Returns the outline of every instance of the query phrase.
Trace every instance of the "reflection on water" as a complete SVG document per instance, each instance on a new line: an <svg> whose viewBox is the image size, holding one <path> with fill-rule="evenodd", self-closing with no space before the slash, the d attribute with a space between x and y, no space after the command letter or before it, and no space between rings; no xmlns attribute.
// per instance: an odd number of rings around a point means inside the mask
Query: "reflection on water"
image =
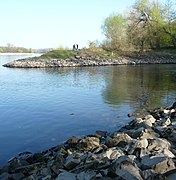
<svg viewBox="0 0 176 180"><path fill-rule="evenodd" d="M1 127L0 136L0 165L4 164L8 158L14 156L18 153L24 151L40 151L56 145L64 141L72 135L76 135L81 136L93 133L97 130L103 130L112 131L116 130L131 120L127 117L127 113L138 112L142 109L164 106L170 105L175 99L176 95L176 65L145 65L143 66L122 66L88 67L82 67L46 69L15 69L0 67L0 116L0 123ZM22 58L23 54L16 56L0 56L0 65L18 58Z"/></svg>
<svg viewBox="0 0 176 180"><path fill-rule="evenodd" d="M134 111L139 111L142 109L149 109L163 106L164 105L168 105L173 102L176 97L175 95L176 89L176 72L175 65L143 65L141 66L130 66L116 67L112 67L112 74L106 80L106 87L103 92L103 96L105 100L105 102L110 104L115 105L126 103L128 103L133 107Z"/></svg>

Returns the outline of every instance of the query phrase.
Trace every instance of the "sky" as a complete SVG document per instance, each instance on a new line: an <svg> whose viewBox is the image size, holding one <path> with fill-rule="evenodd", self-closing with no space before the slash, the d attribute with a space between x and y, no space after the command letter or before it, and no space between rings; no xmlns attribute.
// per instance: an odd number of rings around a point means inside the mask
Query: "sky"
<svg viewBox="0 0 176 180"><path fill-rule="evenodd" d="M89 46L87 42L97 40L101 42L104 38L101 28L101 26L106 18L113 13L122 13L129 10L127 9L137 0L0 0L0 20L1 24L0 29L0 46L5 46L9 43L19 47L34 48L52 48L65 47L72 48L73 44L78 44L81 48Z"/></svg>

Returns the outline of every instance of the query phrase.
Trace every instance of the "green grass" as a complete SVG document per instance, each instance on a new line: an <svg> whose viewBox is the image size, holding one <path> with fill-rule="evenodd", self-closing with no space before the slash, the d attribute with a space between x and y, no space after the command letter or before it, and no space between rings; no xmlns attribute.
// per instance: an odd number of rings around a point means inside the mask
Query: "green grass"
<svg viewBox="0 0 176 180"><path fill-rule="evenodd" d="M112 51L109 51L101 49L94 50L90 49L84 49L82 50L81 50L79 54L82 56L86 56L99 58L102 59L100 58L106 59L110 59L108 58L113 59L115 58L117 54L113 52L112 54Z"/></svg>
<svg viewBox="0 0 176 180"><path fill-rule="evenodd" d="M149 50L141 53L132 51L126 52L128 51L109 51L101 49L94 50L90 49L82 49L78 51L68 50L54 50L42 55L41 57L45 59L69 59L74 58L77 56L84 57L88 57L104 59L117 59L119 55L120 56L137 57L150 56L154 56L167 58L172 57L172 58L176 58L176 49L168 49L164 48L159 50Z"/></svg>
<svg viewBox="0 0 176 180"><path fill-rule="evenodd" d="M47 53L42 55L41 57L43 58L50 59L54 58L55 59L61 59L74 58L77 54L77 52L72 50L55 50L51 51Z"/></svg>
<svg viewBox="0 0 176 180"><path fill-rule="evenodd" d="M112 52L103 50L99 51L93 51L89 49L83 49L78 51L68 50L54 50L42 55L41 57L45 59L66 59L75 58L76 56L76 55L78 56L87 57L91 57L108 58L113 58L116 56L112 55Z"/></svg>

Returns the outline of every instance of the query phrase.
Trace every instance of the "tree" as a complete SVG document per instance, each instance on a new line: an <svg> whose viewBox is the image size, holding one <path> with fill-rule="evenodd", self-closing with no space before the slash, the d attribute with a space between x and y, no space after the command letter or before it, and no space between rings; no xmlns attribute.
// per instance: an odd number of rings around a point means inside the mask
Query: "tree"
<svg viewBox="0 0 176 180"><path fill-rule="evenodd" d="M122 49L126 46L127 36L127 19L122 16L123 15L117 14L118 15L114 14L111 15L105 19L104 23L101 28L102 28L103 32L111 46L112 49Z"/></svg>
<svg viewBox="0 0 176 180"><path fill-rule="evenodd" d="M130 30L129 35L133 45L139 47L142 52L144 48L160 48L161 46L161 40L163 36L163 31L162 27L164 23L162 16L162 8L161 4L157 1L153 1L151 2L148 0L138 0L133 7L133 8L129 15L130 23Z"/></svg>
<svg viewBox="0 0 176 180"><path fill-rule="evenodd" d="M174 7L174 4L169 0L168 0L166 4L165 4L163 16L164 16L165 23L163 27L164 32L166 33L169 39L169 40L174 47L176 47L176 11Z"/></svg>
<svg viewBox="0 0 176 180"><path fill-rule="evenodd" d="M4 52L3 51L3 48L0 47L0 53Z"/></svg>
<svg viewBox="0 0 176 180"><path fill-rule="evenodd" d="M100 42L97 40L93 40L95 41L90 41L88 42L88 46L90 50L97 51L99 48L100 50Z"/></svg>
<svg viewBox="0 0 176 180"><path fill-rule="evenodd" d="M108 47L111 49L122 49L122 50L127 48L132 47L141 51L151 48L154 49L164 47L169 47L173 46L176 47L176 11L173 4L168 0L166 5L164 5L158 0L137 0L135 4L131 8L130 12L124 17L119 14L116 15L114 14L105 19L104 23L102 27L103 32L106 37L105 41L104 46Z"/></svg>

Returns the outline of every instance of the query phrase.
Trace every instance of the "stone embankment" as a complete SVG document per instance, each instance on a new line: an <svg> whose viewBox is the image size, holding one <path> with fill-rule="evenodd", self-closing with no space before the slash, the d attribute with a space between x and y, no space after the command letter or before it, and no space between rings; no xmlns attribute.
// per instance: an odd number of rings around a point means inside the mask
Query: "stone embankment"
<svg viewBox="0 0 176 180"><path fill-rule="evenodd" d="M52 148L40 153L33 154L29 152L24 152L8 161L8 165L0 169L0 179L16 179L14 180L23 179L27 180L32 179L36 179L47 180L52 179L63 180L104 179L108 180L113 179L141 180L146 179L176 179L176 102L170 107L157 109L149 112L149 115L140 118L136 118L127 125L123 127L118 131L111 133L102 131L98 131L93 135L86 136L81 139L77 137L71 137L68 141L61 145Z"/></svg>
<svg viewBox="0 0 176 180"><path fill-rule="evenodd" d="M176 60L175 59L171 57L169 58L149 56L147 57L142 56L142 58L140 57L135 58L129 57L119 57L116 59L111 59L105 58L107 59L97 57L89 56L78 56L78 55L74 57L76 58L68 59L64 59L66 60L60 59L54 59L48 58L48 59L40 57L37 57L22 59L11 62L4 65L3 64L4 67L19 68L45 68L64 67L68 67L87 66L98 66L117 65L127 65L146 64L167 64L171 63L175 64L176 62Z"/></svg>

